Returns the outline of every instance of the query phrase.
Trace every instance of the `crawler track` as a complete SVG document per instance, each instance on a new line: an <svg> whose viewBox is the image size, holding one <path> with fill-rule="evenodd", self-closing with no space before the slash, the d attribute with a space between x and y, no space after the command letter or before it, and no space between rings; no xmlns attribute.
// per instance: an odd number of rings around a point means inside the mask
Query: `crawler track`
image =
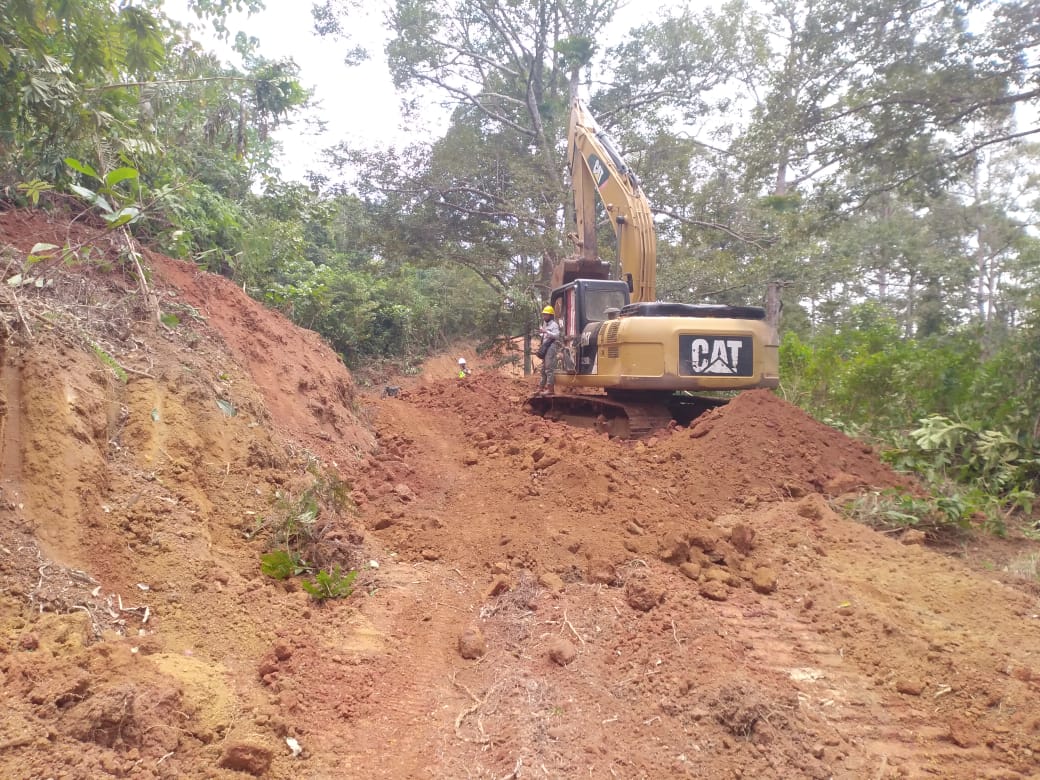
<svg viewBox="0 0 1040 780"><path fill-rule="evenodd" d="M605 395L560 394L551 396L532 396L526 400L525 405L533 413L580 427L591 428L618 438L635 439L647 437L657 430L668 427L674 420L685 425L708 409L724 403L715 399L688 397L660 398L652 400L611 398Z"/></svg>

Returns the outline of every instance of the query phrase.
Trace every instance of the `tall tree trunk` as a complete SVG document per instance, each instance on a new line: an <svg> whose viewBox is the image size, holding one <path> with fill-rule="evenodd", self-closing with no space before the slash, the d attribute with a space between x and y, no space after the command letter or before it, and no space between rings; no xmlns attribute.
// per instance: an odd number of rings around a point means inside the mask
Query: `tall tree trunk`
<svg viewBox="0 0 1040 780"><path fill-rule="evenodd" d="M782 308L782 303L780 293L782 283L775 281L769 283L767 287L766 302L766 321L774 331L778 332Z"/></svg>

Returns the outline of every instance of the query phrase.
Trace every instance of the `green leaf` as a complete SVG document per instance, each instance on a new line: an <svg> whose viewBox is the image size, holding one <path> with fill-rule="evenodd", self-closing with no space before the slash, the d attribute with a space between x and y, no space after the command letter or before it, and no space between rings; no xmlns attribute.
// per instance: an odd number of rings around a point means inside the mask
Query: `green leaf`
<svg viewBox="0 0 1040 780"><path fill-rule="evenodd" d="M264 575L277 579L286 579L294 574L296 567L296 563L287 551L283 550L277 550L261 556L261 570Z"/></svg>
<svg viewBox="0 0 1040 780"><path fill-rule="evenodd" d="M100 177L95 170L88 164L82 162L73 158L69 157L64 159L64 162L72 169L80 173L100 180Z"/></svg>
<svg viewBox="0 0 1040 780"><path fill-rule="evenodd" d="M140 217L140 210L135 207L124 207L114 214L102 214L103 218L108 222L109 226L113 228L132 223L137 221Z"/></svg>
<svg viewBox="0 0 1040 780"><path fill-rule="evenodd" d="M59 246L47 243L37 243L30 249L30 256L39 255L45 252L49 252L53 250L57 250Z"/></svg>
<svg viewBox="0 0 1040 780"><path fill-rule="evenodd" d="M103 196L87 188L73 184L72 183L69 188L76 194L91 204L98 207L108 214L112 214L112 208Z"/></svg>
<svg viewBox="0 0 1040 780"><path fill-rule="evenodd" d="M130 179L134 179L139 177L139 173L135 168L127 167L122 167L114 170L109 173L104 177L104 181L107 186L111 188L123 181Z"/></svg>

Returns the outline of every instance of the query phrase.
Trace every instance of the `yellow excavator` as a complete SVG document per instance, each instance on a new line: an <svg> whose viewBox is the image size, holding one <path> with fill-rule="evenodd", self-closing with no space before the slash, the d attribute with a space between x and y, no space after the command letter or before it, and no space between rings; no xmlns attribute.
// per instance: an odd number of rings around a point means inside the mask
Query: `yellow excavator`
<svg viewBox="0 0 1040 780"><path fill-rule="evenodd" d="M723 400L693 395L698 391L729 391L778 386L778 333L765 319L765 310L758 307L660 302L656 300L656 242L652 212L637 177L577 98L571 109L568 146L576 216L576 253L554 268L550 301L561 329L555 374L556 394L531 397L525 402L530 410L543 416L589 426L622 438L639 438L676 420L684 424ZM597 255L596 200L597 194L616 234L620 279L611 279L611 266Z"/></svg>

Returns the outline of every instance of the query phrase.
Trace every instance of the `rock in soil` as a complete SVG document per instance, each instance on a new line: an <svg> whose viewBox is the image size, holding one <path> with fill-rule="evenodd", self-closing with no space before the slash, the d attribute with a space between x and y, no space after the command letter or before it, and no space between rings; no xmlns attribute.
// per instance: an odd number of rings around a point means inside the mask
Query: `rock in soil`
<svg viewBox="0 0 1040 780"><path fill-rule="evenodd" d="M458 650L460 655L465 659L471 660L480 658L485 655L487 647L486 640L481 630L473 625L464 630L458 639Z"/></svg>
<svg viewBox="0 0 1040 780"><path fill-rule="evenodd" d="M551 660L561 666L566 666L575 660L577 656L577 650L571 642L562 637L556 637L549 642L548 654Z"/></svg>

